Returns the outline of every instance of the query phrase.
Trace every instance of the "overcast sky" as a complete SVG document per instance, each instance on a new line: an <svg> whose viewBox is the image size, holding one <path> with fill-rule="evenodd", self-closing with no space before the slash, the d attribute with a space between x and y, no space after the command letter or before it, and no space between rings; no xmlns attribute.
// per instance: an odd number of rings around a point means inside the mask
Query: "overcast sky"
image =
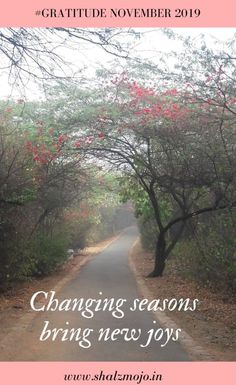
<svg viewBox="0 0 236 385"><path fill-rule="evenodd" d="M170 40L165 36L163 34L160 29L136 29L134 30L145 34L141 34L141 38L135 41L135 48L132 52L136 55L140 56L145 59L151 59L155 61L156 53L159 52L166 52L174 50L176 51L181 50L181 42ZM60 48L59 55L66 57L66 60L72 63L75 70L79 70L86 66L91 73L102 64L108 67L109 63L115 58L91 44L87 44L82 46L80 45L78 50L71 50ZM175 32L184 36L196 37L203 33L208 44L214 46L214 38L215 38L223 42L233 37L236 32L236 28L180 28L176 29L171 29ZM8 84L8 72L3 72L0 76L0 98L8 99L10 97L18 98L21 97L25 97L28 99L36 99L40 98L40 92L38 86L33 82L28 83L27 89L20 89L15 86L13 87Z"/></svg>

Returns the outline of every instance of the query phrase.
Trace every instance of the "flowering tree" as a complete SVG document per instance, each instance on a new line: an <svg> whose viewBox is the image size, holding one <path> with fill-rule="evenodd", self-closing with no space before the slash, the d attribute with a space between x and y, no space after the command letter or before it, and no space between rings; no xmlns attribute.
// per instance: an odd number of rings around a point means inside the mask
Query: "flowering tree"
<svg viewBox="0 0 236 385"><path fill-rule="evenodd" d="M35 103L29 105L20 99L18 102L1 102L0 107L0 212L0 251L1 256L0 285L12 280L24 278L35 273L43 272L42 265L39 269L39 262L47 258L49 259L43 262L43 270L48 272L62 259L66 257L66 247L68 240L65 231L62 238L61 231L64 210L74 204L79 202L87 189L89 177L88 173L82 163L82 159L77 156L70 157L66 147L68 137L55 128L49 127L46 116L44 121L40 119L37 112L41 107Z"/></svg>
<svg viewBox="0 0 236 385"><path fill-rule="evenodd" d="M123 174L140 185L148 196L152 206L158 230L155 258L155 265L151 276L162 276L166 259L178 241L187 222L191 219L203 214L234 207L236 203L235 190L235 146L232 141L234 135L229 119L229 115L222 106L214 105L209 102L197 103L193 93L190 99L190 91L180 90L176 88L156 90L141 85L134 81L129 81L125 75L120 79L113 80L113 93L110 89L110 99L105 107L101 107L96 121L90 128L89 140L84 147L87 153L107 161L118 169ZM168 216L163 216L162 209L163 201L167 202L170 208ZM170 230L175 227L174 237L169 236Z"/></svg>
<svg viewBox="0 0 236 385"><path fill-rule="evenodd" d="M59 122L64 129L64 133L70 132L70 147L73 152L86 155L89 160L97 158L102 167L116 167L122 175L126 176L132 187L138 184L148 197L153 210L158 230L155 265L152 275L161 276L165 266L165 261L177 243L188 221L202 214L233 208L235 204L235 131L234 127L235 111L235 84L233 80L234 69L233 58L221 53L217 55L207 50L198 54L193 49L188 56L185 51L185 60L180 54L181 62L176 70L164 72L162 68L155 71L150 83L150 76L139 68L139 72L142 80L133 80L139 76L124 71L121 76L114 77L113 72L105 74L101 81L97 79L91 84L87 83L84 91L73 88L63 101L63 107ZM147 64L142 67L149 70L149 75L153 73ZM163 206L168 207L163 216ZM93 91L88 91L89 86ZM199 60L193 60L196 56Z"/></svg>
<svg viewBox="0 0 236 385"><path fill-rule="evenodd" d="M1 258L0 279L0 288L19 279L24 279L35 274L46 274L50 272L67 257L67 247L82 248L90 241L97 241L112 235L117 229L115 217L116 211L120 205L117 199L117 193L112 190L116 184L113 175L106 175L100 167L90 163L85 163L83 154L78 152L84 138L83 146L89 145L91 138L85 136L79 140L73 131L65 132L64 123L59 115L60 124L54 117L47 101L47 109L44 103L28 103L21 100L17 101L0 102L0 251ZM52 109L57 116L61 106L55 110L53 105Z"/></svg>
<svg viewBox="0 0 236 385"><path fill-rule="evenodd" d="M216 53L206 48L195 51L194 47L187 45L186 51L180 57L179 64L171 70L156 68L147 63L139 67L136 75L137 68L131 68L115 78L113 70L103 73L103 77L85 81L80 88L71 83L66 86L61 83L54 89L47 89L48 101L42 104L24 120L27 135L24 139L24 156L30 164L29 171L30 179L43 210L38 218L37 227L51 213L57 213L61 207L69 207L80 190L87 183L85 170L116 169L118 177L124 177L125 196L136 201L139 214L144 210L150 214L150 206L155 219L157 231L154 271L149 275L162 276L167 258L179 240L188 222L192 220L197 224L197 218L204 213L212 213L221 210L232 210L235 206L235 105L235 74L234 57L224 52ZM14 168L9 164L10 175ZM15 205L21 201L14 198ZM2 205L5 197L2 191Z"/></svg>

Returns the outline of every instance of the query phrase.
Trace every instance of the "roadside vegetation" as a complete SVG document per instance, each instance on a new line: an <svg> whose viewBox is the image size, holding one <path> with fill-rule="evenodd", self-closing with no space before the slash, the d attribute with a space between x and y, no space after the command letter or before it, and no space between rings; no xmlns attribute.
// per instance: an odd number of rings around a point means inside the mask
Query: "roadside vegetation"
<svg viewBox="0 0 236 385"><path fill-rule="evenodd" d="M197 40L184 39L167 31L169 38L182 42L182 52L177 53L159 54L158 62L145 61L130 55L130 49L113 39L115 31L109 30L95 33L71 30L55 30L55 34L65 34L67 46L74 39L81 39L100 46L117 59L107 68L99 68L93 76L81 75L79 80L54 76L48 64L51 57L59 66L61 58L50 54L47 42L42 46L42 35L40 42L47 59L43 67L35 48L30 50L30 61L26 67L28 41L37 42L39 35L26 30L18 31L15 35L11 30L0 35L4 49L1 54L18 52L21 56L16 67L14 55L6 55L16 76L25 74L38 78L39 71L51 79L51 83L44 84L45 97L43 101L31 102L24 99L1 101L0 108L0 245L1 265L0 270L1 288L15 281L48 274L67 258L67 248L80 249L89 243L104 239L131 222L132 215L125 221L116 221L123 204L132 201L140 229L143 246L152 250L154 255L151 277L161 277L165 272L166 263L172 258L180 275L230 293L236 293L236 241L235 237L236 177L236 95L235 38L220 47L219 41L212 49L201 37ZM32 60L36 60L37 66L31 73ZM137 34L131 31L127 36L137 38ZM17 48L12 52L12 42ZM132 210L128 204L127 211Z"/></svg>

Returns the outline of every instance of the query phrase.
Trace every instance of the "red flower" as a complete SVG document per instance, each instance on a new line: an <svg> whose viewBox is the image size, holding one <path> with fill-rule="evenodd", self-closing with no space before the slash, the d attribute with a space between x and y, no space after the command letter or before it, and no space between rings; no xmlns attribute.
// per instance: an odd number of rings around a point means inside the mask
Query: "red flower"
<svg viewBox="0 0 236 385"><path fill-rule="evenodd" d="M40 162L41 160L40 156L38 154L33 157L34 161Z"/></svg>
<svg viewBox="0 0 236 385"><path fill-rule="evenodd" d="M149 108L143 108L142 112L143 110L143 113L150 113L151 111L151 109Z"/></svg>
<svg viewBox="0 0 236 385"><path fill-rule="evenodd" d="M104 139L105 138L105 134L103 132L99 132L98 136L100 139Z"/></svg>
<svg viewBox="0 0 236 385"><path fill-rule="evenodd" d="M163 95L170 96L176 96L178 93L177 89L171 89L166 91L165 91Z"/></svg>
<svg viewBox="0 0 236 385"><path fill-rule="evenodd" d="M68 136L67 135L63 135L63 134L58 137L58 142L61 144L67 141L68 140Z"/></svg>
<svg viewBox="0 0 236 385"><path fill-rule="evenodd" d="M27 151L28 150L33 150L33 145L31 141L27 141L26 144Z"/></svg>
<svg viewBox="0 0 236 385"><path fill-rule="evenodd" d="M76 140L75 145L76 148L80 148L81 144L80 140Z"/></svg>

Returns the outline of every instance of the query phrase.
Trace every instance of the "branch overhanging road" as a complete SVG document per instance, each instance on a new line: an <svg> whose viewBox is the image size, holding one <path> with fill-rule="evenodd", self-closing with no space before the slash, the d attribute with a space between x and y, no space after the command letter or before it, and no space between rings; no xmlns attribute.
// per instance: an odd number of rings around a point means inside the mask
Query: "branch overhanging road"
<svg viewBox="0 0 236 385"><path fill-rule="evenodd" d="M55 311L37 312L28 325L20 329L14 344L11 348L11 352L6 359L14 361L131 361L188 361L190 358L178 341L174 342L170 341L163 347L159 346L165 340L153 341L146 347L139 346L147 344L147 330L162 328L156 321L152 313L147 311L130 311L130 306L136 298L142 298L137 287L135 278L129 267L128 258L129 251L138 234L136 227L131 227L124 230L120 236L102 252L89 261L78 273L76 277L69 281L55 296L60 302L64 299L84 298L85 300L89 298L125 298L127 301L123 307L125 315L123 318L116 318L108 311L98 311L93 318L88 319L84 317L77 311ZM79 341L61 341L60 337L54 341L48 340L40 342L39 338L46 321L49 321L48 328L68 328L83 329L90 328L95 331L87 338L92 343L90 348L79 347ZM137 341L125 342L121 334L116 341L98 341L98 330L101 328L120 329L124 328L135 329L142 329L142 337Z"/></svg>

